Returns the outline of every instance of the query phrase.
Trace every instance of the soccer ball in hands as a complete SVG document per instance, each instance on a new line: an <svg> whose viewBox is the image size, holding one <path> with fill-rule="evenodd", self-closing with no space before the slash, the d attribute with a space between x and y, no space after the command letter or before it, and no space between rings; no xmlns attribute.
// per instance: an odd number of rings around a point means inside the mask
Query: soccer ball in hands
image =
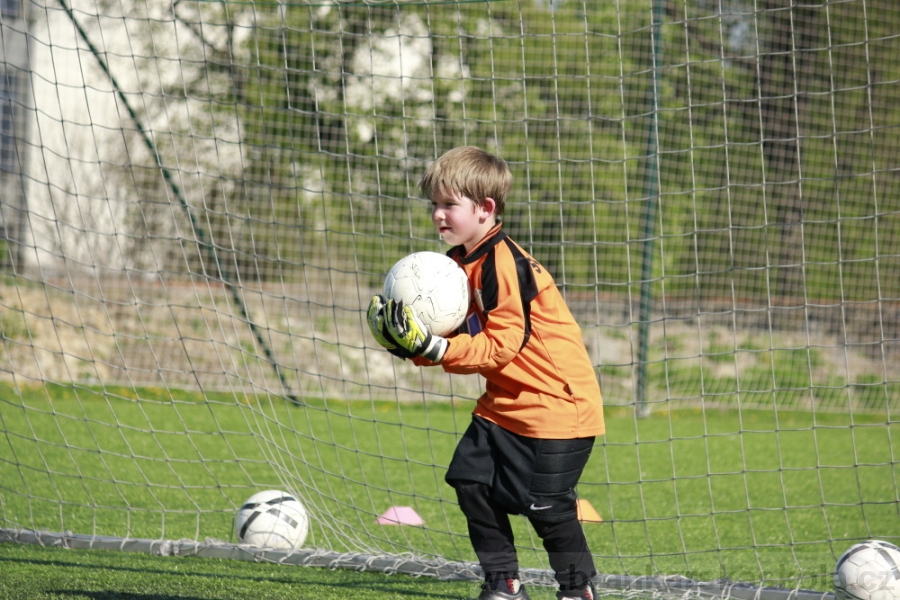
<svg viewBox="0 0 900 600"><path fill-rule="evenodd" d="M386 275L382 294L387 299L402 300L404 304L410 306L431 334L444 337L457 329L465 320L470 302L470 296L467 277L462 268L448 256L439 253L423 251L411 254L398 261Z"/></svg>
<svg viewBox="0 0 900 600"><path fill-rule="evenodd" d="M303 504L292 495L281 490L269 490L254 494L240 507L235 524L239 542L256 547L293 550L302 547L308 532L309 521L307 512Z"/></svg>
<svg viewBox="0 0 900 600"><path fill-rule="evenodd" d="M834 585L835 595L838 600L900 600L900 548L888 542L876 540L870 540L852 546L841 556L836 565L834 575Z"/></svg>

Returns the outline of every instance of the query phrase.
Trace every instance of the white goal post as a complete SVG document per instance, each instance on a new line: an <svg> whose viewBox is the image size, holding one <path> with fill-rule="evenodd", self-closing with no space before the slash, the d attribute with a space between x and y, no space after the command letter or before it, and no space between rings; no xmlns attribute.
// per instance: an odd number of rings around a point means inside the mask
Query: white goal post
<svg viewBox="0 0 900 600"><path fill-rule="evenodd" d="M892 0L385 0L280 2L0 0L0 541L259 560L469 578L479 577L461 513L442 475L483 385L477 377L452 376L393 358L370 339L364 313L390 266L407 253L449 249L435 235L416 183L429 162L456 145L479 145L506 158L515 177L503 228L551 272L579 323L602 387L609 432L598 441L577 493L603 589L807 600L830 595L834 559L863 539L900 540L897 417L900 402L900 109L900 14ZM290 490L310 511L310 535L300 553L255 550L236 543L233 520L244 499L267 488ZM515 535L528 581L551 584L539 538L518 520ZM424 524L383 524L396 508L413 512Z"/></svg>

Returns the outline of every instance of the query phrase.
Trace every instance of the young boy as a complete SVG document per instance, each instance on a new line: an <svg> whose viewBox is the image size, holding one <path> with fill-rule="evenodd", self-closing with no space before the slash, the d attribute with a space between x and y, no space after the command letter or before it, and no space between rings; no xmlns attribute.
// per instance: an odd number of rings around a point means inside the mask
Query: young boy
<svg viewBox="0 0 900 600"><path fill-rule="evenodd" d="M486 578L478 600L527 600L529 596L519 580L517 558L509 515L518 514L528 518L543 543L559 586L558 599L594 599L594 566L577 513L575 487L589 457L595 437L605 432L600 389L579 329L549 273L503 232L500 221L513 178L505 161L476 147L459 147L441 156L425 173L419 186L431 202L432 221L444 241L454 246L448 253L467 273L474 299L467 320L455 335L445 338L429 334L409 307L375 295L367 313L374 338L389 351L420 366L440 365L448 373L481 373L487 385L473 412L473 420L456 448L445 479L456 491L460 507L467 520L470 539Z"/></svg>

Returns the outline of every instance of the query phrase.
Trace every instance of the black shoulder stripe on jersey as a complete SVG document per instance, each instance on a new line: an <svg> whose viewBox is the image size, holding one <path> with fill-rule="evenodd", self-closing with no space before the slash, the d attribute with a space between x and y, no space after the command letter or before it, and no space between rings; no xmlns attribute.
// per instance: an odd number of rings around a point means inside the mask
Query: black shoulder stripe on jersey
<svg viewBox="0 0 900 600"><path fill-rule="evenodd" d="M520 349L526 345L530 338L532 329L530 316L531 302L537 295L538 290L532 269L531 262L509 238L504 235L498 241L504 241L515 261L518 285L520 292L524 321L524 337ZM498 305L499 295L497 282L496 253L492 251L482 264L481 285L483 307L485 314L489 318L490 311Z"/></svg>
<svg viewBox="0 0 900 600"><path fill-rule="evenodd" d="M486 316L498 305L499 297L495 257L497 256L492 252L485 258L481 268L481 297L483 310Z"/></svg>
<svg viewBox="0 0 900 600"><path fill-rule="evenodd" d="M517 275L522 296L523 304L528 305L534 300L538 293L537 283L535 278L531 259L523 253L521 249L508 238L503 239L515 260Z"/></svg>
<svg viewBox="0 0 900 600"><path fill-rule="evenodd" d="M524 338L520 349L524 347L528 342L532 332L530 312L531 312L531 303L537 295L538 291L537 283L532 268L532 261L509 238L505 237L503 241L505 242L515 259L517 274L519 285L524 318Z"/></svg>

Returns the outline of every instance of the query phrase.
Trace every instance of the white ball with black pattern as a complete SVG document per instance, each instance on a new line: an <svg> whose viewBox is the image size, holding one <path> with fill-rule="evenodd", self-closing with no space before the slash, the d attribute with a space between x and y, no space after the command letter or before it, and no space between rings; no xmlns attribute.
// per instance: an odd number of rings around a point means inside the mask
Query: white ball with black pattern
<svg viewBox="0 0 900 600"><path fill-rule="evenodd" d="M289 550L301 548L307 537L309 525L309 518L305 506L292 494L279 490L267 490L252 495L239 509L235 523L236 534L240 543L254 547Z"/></svg>
<svg viewBox="0 0 900 600"><path fill-rule="evenodd" d="M878 540L870 540L851 546L837 561L833 578L835 595L838 600L900 600L900 548L889 542Z"/></svg>
<svg viewBox="0 0 900 600"><path fill-rule="evenodd" d="M400 301L411 308L429 333L438 336L447 336L459 328L466 318L470 302L470 291L466 273L454 260L443 254L429 251L421 251L407 255L394 264L384 280L382 294L385 298Z"/></svg>

